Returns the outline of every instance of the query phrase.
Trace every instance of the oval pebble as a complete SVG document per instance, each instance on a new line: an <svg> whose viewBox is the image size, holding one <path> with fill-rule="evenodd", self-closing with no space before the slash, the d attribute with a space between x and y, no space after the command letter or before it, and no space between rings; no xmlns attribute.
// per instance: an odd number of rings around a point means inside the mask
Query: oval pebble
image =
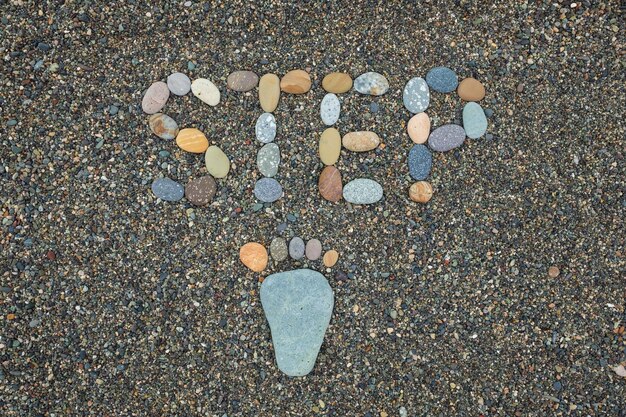
<svg viewBox="0 0 626 417"><path fill-rule="evenodd" d="M320 158L325 165L334 165L339 159L342 145L340 133L336 128L328 128L321 134L319 145L319 152Z"/></svg>
<svg viewBox="0 0 626 417"><path fill-rule="evenodd" d="M329 202L336 202L342 199L342 190L343 188L341 174L337 168L331 165L324 168L321 173L318 182L319 191L321 196Z"/></svg>
<svg viewBox="0 0 626 417"><path fill-rule="evenodd" d="M351 89L353 84L352 79L350 75L346 73L337 72L333 72L325 76L322 82L323 89L330 93L338 94L347 92Z"/></svg>
<svg viewBox="0 0 626 417"><path fill-rule="evenodd" d="M321 255L322 250L322 246L320 241L317 239L311 239L306 243L305 252L306 256L308 259L313 261L319 259Z"/></svg>
<svg viewBox="0 0 626 417"><path fill-rule="evenodd" d="M254 194L257 199L263 202L271 203L279 199L282 195L282 187L279 182L272 178L260 178L256 183L254 189Z"/></svg>
<svg viewBox="0 0 626 417"><path fill-rule="evenodd" d="M208 141L204 133L197 129L193 128L187 128L180 130L176 137L176 144L182 149L188 152L193 153L202 153L206 151L208 147Z"/></svg>
<svg viewBox="0 0 626 417"><path fill-rule="evenodd" d="M409 153L408 160L409 172L411 177L416 180L422 180L428 177L432 167L432 155L429 149L424 144L415 144L411 149Z"/></svg>
<svg viewBox="0 0 626 417"><path fill-rule="evenodd" d="M149 114L153 114L159 112L165 105L169 97L170 92L167 86L167 84L161 81L157 81L152 84L146 91L143 97L142 102L142 108L145 113Z"/></svg>
<svg viewBox="0 0 626 417"><path fill-rule="evenodd" d="M418 144L422 144L426 142L429 136L430 132L430 127L431 123L428 114L424 112L420 112L411 117L407 125L407 131L410 137L413 142Z"/></svg>
<svg viewBox="0 0 626 417"><path fill-rule="evenodd" d="M268 262L268 256L266 248L262 244L254 242L250 242L243 245L240 249L240 259L243 264L251 270L255 272L259 272L263 271L266 267Z"/></svg>
<svg viewBox="0 0 626 417"><path fill-rule="evenodd" d="M273 112L277 107L280 97L280 80L278 76L270 73L262 76L259 82L259 88L258 92L259 96L259 101L262 109L266 112Z"/></svg>
<svg viewBox="0 0 626 417"><path fill-rule="evenodd" d="M403 102L406 109L412 113L418 113L423 112L429 107L430 95L428 85L424 79L420 77L415 77L408 81L403 90Z"/></svg>
<svg viewBox="0 0 626 417"><path fill-rule="evenodd" d="M342 142L343 146L347 149L351 151L357 152L361 152L370 151L376 148L380 143L380 139L378 135L374 132L368 131L360 131L358 132L352 132L348 133L343 137Z"/></svg>
<svg viewBox="0 0 626 417"><path fill-rule="evenodd" d="M339 118L340 114L340 102L337 96L332 93L327 93L324 97L321 103L320 110L321 117L324 124L328 126L331 126L335 124Z"/></svg>
<svg viewBox="0 0 626 417"><path fill-rule="evenodd" d="M227 176L230 169L230 162L228 156L217 146L213 145L208 147L205 153L205 165L209 174L216 178L223 178Z"/></svg>
<svg viewBox="0 0 626 417"><path fill-rule="evenodd" d="M155 196L160 199L166 201L177 201L181 200L184 194L184 187L179 183L168 178L159 178L154 180L152 184L151 189Z"/></svg>
<svg viewBox="0 0 626 417"><path fill-rule="evenodd" d="M235 71L230 74L227 78L227 87L235 91L241 92L245 92L251 90L257 86L259 81L258 75L251 71Z"/></svg>
<svg viewBox="0 0 626 417"><path fill-rule="evenodd" d="M311 82L310 75L306 71L302 70L293 70L286 73L283 77L280 82L280 86L281 90L287 93L296 94L303 94L309 91L311 86Z"/></svg>
<svg viewBox="0 0 626 417"><path fill-rule="evenodd" d="M439 152L444 152L458 147L462 145L466 136L463 127L453 124L448 124L435 129L430 135L428 141L429 148Z"/></svg>
<svg viewBox="0 0 626 417"><path fill-rule="evenodd" d="M257 140L263 143L268 143L272 142L275 138L277 130L276 122L274 116L270 113L263 113L258 117L255 127L255 132Z"/></svg>
<svg viewBox="0 0 626 417"><path fill-rule="evenodd" d="M433 193L432 186L428 182L424 181L418 181L411 185L409 192L409 197L412 201L421 203L425 203L429 201L432 197Z"/></svg>
<svg viewBox="0 0 626 417"><path fill-rule="evenodd" d="M150 116L149 121L149 126L152 132L157 136L163 139L170 140L174 139L178 135L179 131L178 125L175 120L168 116L162 113L157 113Z"/></svg>
<svg viewBox="0 0 626 417"><path fill-rule="evenodd" d="M168 76L167 81L167 85L170 91L174 94L178 96L183 96L187 94L191 89L191 81L187 75L179 72L175 72Z"/></svg>
<svg viewBox="0 0 626 417"><path fill-rule="evenodd" d="M362 94L379 96L385 94L389 88L389 84L387 80L383 75L376 72L368 72L361 75L354 80L354 87L356 91Z"/></svg>
<svg viewBox="0 0 626 417"><path fill-rule="evenodd" d="M449 68L445 67L435 67L428 72L426 77L426 81L429 87L438 92L443 93L448 93L453 91L457 88L458 84L458 78L455 72Z"/></svg>
<svg viewBox="0 0 626 417"><path fill-rule="evenodd" d="M220 92L214 83L207 79L200 78L195 80L194 80L191 86L192 93L198 98L205 103L211 106L215 106L219 104L220 98Z"/></svg>
<svg viewBox="0 0 626 417"><path fill-rule="evenodd" d="M273 143L270 143L265 145L258 151L257 156L257 166L262 175L266 177L272 177L277 174L281 158L279 148L277 144Z"/></svg>
<svg viewBox="0 0 626 417"><path fill-rule="evenodd" d="M471 78L466 78L459 83L457 91L460 98L466 101L472 101L476 102L482 100L485 96L485 88L481 82L475 79L470 77Z"/></svg>
<svg viewBox="0 0 626 417"><path fill-rule="evenodd" d="M193 205L200 206L204 206L210 203L216 192L217 186L215 181L211 175L206 175L190 181L185 188L185 196Z"/></svg>
<svg viewBox="0 0 626 417"><path fill-rule="evenodd" d="M329 268L334 266L337 262L339 257L339 254L335 249L327 251L324 255L323 258L324 267L325 266Z"/></svg>
<svg viewBox="0 0 626 417"><path fill-rule="evenodd" d="M273 259L278 262L285 260L288 256L288 248L285 239L281 237L275 237L272 241L270 245L270 253Z"/></svg>
<svg viewBox="0 0 626 417"><path fill-rule="evenodd" d="M488 126L488 122L485 113L480 105L474 102L468 102L463 109L463 127L468 138L475 139L479 138L485 134Z"/></svg>
<svg viewBox="0 0 626 417"><path fill-rule="evenodd" d="M304 255L305 251L305 246L304 242L301 238L296 236L291 239L289 243L289 254L292 259L297 260L301 259Z"/></svg>
<svg viewBox="0 0 626 417"><path fill-rule="evenodd" d="M379 183L370 179L360 178L351 181L344 186L343 191L343 198L347 201L353 204L372 204L377 202L383 198L383 188Z"/></svg>

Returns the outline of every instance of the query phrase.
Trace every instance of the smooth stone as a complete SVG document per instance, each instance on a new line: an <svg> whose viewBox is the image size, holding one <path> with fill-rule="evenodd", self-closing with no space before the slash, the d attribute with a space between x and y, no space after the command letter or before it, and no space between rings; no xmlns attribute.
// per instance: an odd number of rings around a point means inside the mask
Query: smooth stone
<svg viewBox="0 0 626 417"><path fill-rule="evenodd" d="M324 254L323 259L324 266L329 268L334 266L337 263L339 256L338 252L335 250L329 250Z"/></svg>
<svg viewBox="0 0 626 417"><path fill-rule="evenodd" d="M194 80L191 86L192 93L198 98L205 103L211 106L215 106L219 104L220 98L220 92L214 83L209 80L202 78Z"/></svg>
<svg viewBox="0 0 626 417"><path fill-rule="evenodd" d="M429 149L424 144L415 144L409 152L408 160L409 172L412 178L416 180L422 180L428 177L432 167L432 155Z"/></svg>
<svg viewBox="0 0 626 417"><path fill-rule="evenodd" d="M259 82L259 99L261 107L265 112L273 112L277 107L280 97L280 80L278 76L270 73L262 76Z"/></svg>
<svg viewBox="0 0 626 417"><path fill-rule="evenodd" d="M274 117L271 113L263 113L258 117L255 127L255 132L257 140L263 143L269 143L274 140L276 135L277 129L276 121Z"/></svg>
<svg viewBox="0 0 626 417"><path fill-rule="evenodd" d="M328 128L321 134L319 145L319 152L320 158L325 165L334 165L339 159L342 145L340 133L336 128Z"/></svg>
<svg viewBox="0 0 626 417"><path fill-rule="evenodd" d="M176 144L182 149L188 152L195 153L202 153L206 151L208 147L208 141L204 133L197 129L193 128L187 128L180 130L176 137Z"/></svg>
<svg viewBox="0 0 626 417"><path fill-rule="evenodd" d="M255 272L259 272L263 271L266 267L268 262L268 256L266 248L262 244L255 242L250 242L243 245L240 249L240 259L243 264L251 270Z"/></svg>
<svg viewBox="0 0 626 417"><path fill-rule="evenodd" d="M428 114L424 112L420 112L411 117L407 125L407 131L412 141L417 144L422 144L426 142L429 136L431 123Z"/></svg>
<svg viewBox="0 0 626 417"><path fill-rule="evenodd" d="M380 143L380 139L378 135L374 132L368 131L361 131L357 132L350 132L343 136L342 143L345 148L351 151L360 152L370 151L376 148Z"/></svg>
<svg viewBox="0 0 626 417"><path fill-rule="evenodd" d="M337 72L333 72L325 76L322 82L323 89L330 93L338 94L348 92L352 87L353 82L350 75L346 73Z"/></svg>
<svg viewBox="0 0 626 417"><path fill-rule="evenodd" d="M289 254L292 259L297 260L301 259L305 253L305 243L301 238L296 236L291 239L289 243Z"/></svg>
<svg viewBox="0 0 626 417"><path fill-rule="evenodd" d="M204 206L210 203L216 193L217 187L215 180L211 175L206 175L190 181L185 188L185 196L193 205L200 206Z"/></svg>
<svg viewBox="0 0 626 417"><path fill-rule="evenodd" d="M333 292L327 280L321 273L307 269L300 269L273 274L267 277L260 286L260 297L262 306L270 327L275 356L278 368L288 376L304 376L311 372L313 368L331 318L334 304L334 297Z"/></svg>
<svg viewBox="0 0 626 417"><path fill-rule="evenodd" d="M271 203L277 200L281 197L283 192L282 187L279 182L272 178L260 178L256 183L254 189L254 194L257 199L263 202Z"/></svg>
<svg viewBox="0 0 626 417"><path fill-rule="evenodd" d="M409 80L405 86L403 92L403 102L406 109L412 113L418 113L423 112L428 108L430 100L430 95L428 86L425 80L420 77L416 77Z"/></svg>
<svg viewBox="0 0 626 417"><path fill-rule="evenodd" d="M324 124L328 126L331 126L335 124L339 118L340 114L340 102L337 96L332 93L327 93L324 97L321 103L320 110L321 117Z"/></svg>
<svg viewBox="0 0 626 417"><path fill-rule="evenodd" d="M319 259L320 255L321 257L322 247L321 242L317 239L310 239L306 244L305 250L305 254L308 259L313 261Z"/></svg>
<svg viewBox="0 0 626 417"><path fill-rule="evenodd" d="M443 93L448 93L453 91L457 88L458 84L458 78L455 72L449 68L445 67L435 67L428 72L426 76L426 81L429 87L438 92Z"/></svg>
<svg viewBox="0 0 626 417"><path fill-rule="evenodd" d="M311 82L310 75L306 71L300 70L292 70L284 75L280 82L280 86L281 90L287 93L296 94L303 94L309 91L311 86Z"/></svg>
<svg viewBox="0 0 626 417"><path fill-rule="evenodd" d="M191 81L187 75L179 72L175 72L168 76L167 81L167 85L170 91L174 94L178 96L183 96L187 94L191 89Z"/></svg>
<svg viewBox="0 0 626 417"><path fill-rule="evenodd" d="M259 81L258 75L251 71L235 71L230 74L227 78L227 87L234 91L245 92L251 90L257 86Z"/></svg>
<svg viewBox="0 0 626 417"><path fill-rule="evenodd" d="M159 178L154 180L151 187L152 191L156 197L162 200L167 201L177 201L181 200L184 195L184 187L179 183L174 181L169 178Z"/></svg>
<svg viewBox="0 0 626 417"><path fill-rule="evenodd" d="M223 178L227 176L230 169L230 162L227 156L218 146L212 145L206 150L205 155L205 165L209 173L215 178Z"/></svg>
<svg viewBox="0 0 626 417"><path fill-rule="evenodd" d="M354 87L356 91L362 94L372 95L379 96L385 94L389 88L389 84L386 78L382 75L378 73L374 72L368 72L361 75L354 80Z"/></svg>
<svg viewBox="0 0 626 417"><path fill-rule="evenodd" d="M482 100L485 96L485 88L481 82L473 78L464 78L459 85L457 91L460 98L466 101L472 101L476 102Z"/></svg>
<svg viewBox="0 0 626 417"><path fill-rule="evenodd" d="M487 117L481 106L477 103L473 102L468 102L463 109L463 125L466 136L472 139L478 139L486 133L488 125Z"/></svg>
<svg viewBox="0 0 626 417"><path fill-rule="evenodd" d="M149 114L153 114L159 112L165 105L169 97L170 92L167 86L167 84L161 81L157 81L152 84L146 91L143 97L142 102L142 108L145 113Z"/></svg>
<svg viewBox="0 0 626 417"><path fill-rule="evenodd" d="M318 186L320 194L326 201L336 202L342 199L342 190L343 188L341 174L339 170L333 166L326 166L321 173L318 182Z"/></svg>
<svg viewBox="0 0 626 417"><path fill-rule="evenodd" d="M428 141L429 148L439 152L444 152L458 147L462 145L466 137L464 127L454 124L448 124L435 129L430 135Z"/></svg>
<svg viewBox="0 0 626 417"><path fill-rule="evenodd" d="M411 185L409 192L409 197L412 201L421 203L425 203L429 201L432 197L433 193L432 186L428 182L424 181L418 181Z"/></svg>
<svg viewBox="0 0 626 417"><path fill-rule="evenodd" d="M270 245L270 252L273 259L278 262L285 260L288 256L288 249L287 244L284 238L280 237L275 237L272 241Z"/></svg>
<svg viewBox="0 0 626 417"><path fill-rule="evenodd" d="M268 177L272 177L277 174L281 158L280 153L279 147L274 143L270 143L265 145L258 151L257 156L257 165L259 170L263 176Z"/></svg>
<svg viewBox="0 0 626 417"><path fill-rule="evenodd" d="M370 179L360 178L351 181L346 184L343 189L343 198L347 201L353 204L372 204L377 202L383 198L383 190L381 185L377 182Z"/></svg>
<svg viewBox="0 0 626 417"><path fill-rule="evenodd" d="M163 139L169 140L173 140L178 135L179 131L178 125L175 120L168 116L162 113L157 113L150 116L149 121L149 126L152 132L157 136Z"/></svg>

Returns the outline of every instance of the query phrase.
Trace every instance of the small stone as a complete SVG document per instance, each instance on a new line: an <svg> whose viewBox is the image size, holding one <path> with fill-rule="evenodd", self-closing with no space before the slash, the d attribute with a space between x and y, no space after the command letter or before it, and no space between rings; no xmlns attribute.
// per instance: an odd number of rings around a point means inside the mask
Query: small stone
<svg viewBox="0 0 626 417"><path fill-rule="evenodd" d="M429 147L434 150L440 152L444 152L458 147L462 145L466 137L463 127L453 124L448 124L435 129L430 135L428 141Z"/></svg>
<svg viewBox="0 0 626 417"><path fill-rule="evenodd" d="M195 80L194 80L191 86L192 93L198 98L205 103L211 106L215 106L219 104L220 98L220 92L214 83L207 79L200 78Z"/></svg>
<svg viewBox="0 0 626 417"><path fill-rule="evenodd" d="M246 267L255 272L259 272L263 271L266 267L268 262L268 256L266 248L262 244L254 242L250 242L243 245L240 249L240 260Z"/></svg>
<svg viewBox="0 0 626 417"><path fill-rule="evenodd" d="M152 132L157 136L163 139L169 140L173 140L178 135L179 131L178 125L175 120L168 116L162 113L157 113L150 116L149 121L149 126Z"/></svg>
<svg viewBox="0 0 626 417"><path fill-rule="evenodd" d="M369 108L370 106L370 111L373 113L377 113L379 111L379 107L378 103L375 102L371 102Z"/></svg>
<svg viewBox="0 0 626 417"><path fill-rule="evenodd" d="M304 255L305 251L305 243L301 238L296 236L297 237L293 237L289 243L289 254L292 259L297 260L301 259Z"/></svg>
<svg viewBox="0 0 626 417"><path fill-rule="evenodd" d="M205 165L208 172L215 178L224 178L227 176L230 169L230 162L227 156L218 146L212 145L206 149L205 156Z"/></svg>
<svg viewBox="0 0 626 417"><path fill-rule="evenodd" d="M554 266L551 266L548 270L548 274L550 278L556 278L560 275L560 271L558 267Z"/></svg>
<svg viewBox="0 0 626 417"><path fill-rule="evenodd" d="M342 143L345 148L351 151L360 152L370 151L376 148L380 143L380 139L378 135L374 132L368 131L361 131L357 132L350 132L343 136Z"/></svg>
<svg viewBox="0 0 626 417"><path fill-rule="evenodd" d="M474 101L476 102L482 100L485 96L485 88L481 82L473 78L466 78L459 84L457 92L461 99L468 101Z"/></svg>
<svg viewBox="0 0 626 417"><path fill-rule="evenodd" d="M614 366L613 370L618 376L626 378L626 369L623 365L619 365L615 367Z"/></svg>
<svg viewBox="0 0 626 417"><path fill-rule="evenodd" d="M48 44L43 42L40 42L37 44L37 48L42 51L45 52L49 51L52 48L51 45Z"/></svg>
<svg viewBox="0 0 626 417"><path fill-rule="evenodd" d="M277 107L280 97L280 80L278 76L270 73L262 76L259 82L259 101L262 109L266 112L273 112Z"/></svg>
<svg viewBox="0 0 626 417"><path fill-rule="evenodd" d="M52 250L48 250L46 254L46 258L51 261L54 261L56 258L56 253Z"/></svg>
<svg viewBox="0 0 626 417"><path fill-rule="evenodd" d="M279 147L274 143L268 143L259 150L257 154L257 166L262 175L266 177L272 177L277 174L281 158L280 153Z"/></svg>
<svg viewBox="0 0 626 417"><path fill-rule="evenodd" d="M424 181L418 181L411 185L409 192L409 197L412 201L422 203L427 203L432 197L433 193L432 186L428 182Z"/></svg>
<svg viewBox="0 0 626 417"><path fill-rule="evenodd" d="M142 102L142 108L145 113L149 114L153 114L159 112L165 105L169 97L169 90L166 84L161 81L159 81L152 84L146 91L143 97Z"/></svg>
<svg viewBox="0 0 626 417"><path fill-rule="evenodd" d="M176 138L176 144L182 149L188 152L195 153L202 153L206 151L209 145L206 136L200 130L193 128L187 128L180 130Z"/></svg>
<svg viewBox="0 0 626 417"><path fill-rule="evenodd" d="M335 250L329 250L324 254L323 259L324 266L329 268L334 266L337 263L339 256L338 252Z"/></svg>
<svg viewBox="0 0 626 417"><path fill-rule="evenodd" d="M313 261L319 259L320 255L321 257L322 247L321 242L317 239L311 239L306 243L305 252L306 256L308 259Z"/></svg>
<svg viewBox="0 0 626 417"><path fill-rule="evenodd" d="M112 106L109 106L109 114L113 116L117 114L119 111L119 110L118 106L114 105L110 105Z"/></svg>
<svg viewBox="0 0 626 417"><path fill-rule="evenodd" d="M325 165L334 165L339 160L342 143L340 134L338 130L334 128L328 128L321 134L319 145L319 152L320 158Z"/></svg>
<svg viewBox="0 0 626 417"><path fill-rule="evenodd" d="M331 126L335 124L339 118L340 114L340 103L338 97L332 93L327 93L324 97L321 103L320 110L321 117L324 124L328 126Z"/></svg>
<svg viewBox="0 0 626 417"><path fill-rule="evenodd" d="M448 93L453 91L457 88L458 84L458 78L455 72L449 68L445 67L435 67L429 71L426 77L426 81L429 87L438 92L443 93Z"/></svg>
<svg viewBox="0 0 626 417"><path fill-rule="evenodd" d="M184 194L184 187L179 183L174 181L169 178L158 178L153 182L151 187L152 191L156 197L164 201L177 201L181 200Z"/></svg>
<svg viewBox="0 0 626 417"><path fill-rule="evenodd" d="M18 121L16 119L12 119L8 121L7 120L6 126L11 127L15 126L16 124L17 126Z"/></svg>
<svg viewBox="0 0 626 417"><path fill-rule="evenodd" d="M426 146L422 144L415 144L409 152L408 161L409 172L412 178L416 180L423 180L428 177L432 167L432 154Z"/></svg>
<svg viewBox="0 0 626 417"><path fill-rule="evenodd" d="M352 87L352 79L350 75L346 73L337 72L333 72L325 76L322 82L323 89L330 93L338 94L348 92Z"/></svg>
<svg viewBox="0 0 626 417"><path fill-rule="evenodd" d="M187 75L179 72L176 72L168 76L167 81L167 85L170 91L174 94L178 96L183 96L187 94L191 89L191 81Z"/></svg>
<svg viewBox="0 0 626 417"><path fill-rule="evenodd" d="M372 204L377 202L383 198L383 190L381 185L372 179L360 178L351 181L344 186L343 191L343 198L347 201L353 204Z"/></svg>
<svg viewBox="0 0 626 417"><path fill-rule="evenodd" d="M254 194L258 200L263 201L261 202L271 203L279 199L282 195L282 187L279 182L272 178L260 178L256 183L254 189Z"/></svg>
<svg viewBox="0 0 626 417"><path fill-rule="evenodd" d="M278 262L282 261L286 259L288 255L288 248L285 239L281 237L277 237L272 240L270 247L270 252L274 260Z"/></svg>
<svg viewBox="0 0 626 417"><path fill-rule="evenodd" d="M524 87L525 87L523 83L519 83L516 88L516 90L518 93L522 93L524 91Z"/></svg>
<svg viewBox="0 0 626 417"><path fill-rule="evenodd" d="M368 72L361 75L354 80L354 87L356 91L362 94L379 96L385 94L389 88L389 84L386 78L382 75L378 73L374 72Z"/></svg>
<svg viewBox="0 0 626 417"><path fill-rule="evenodd" d="M426 142L429 136L430 132L430 127L431 123L428 114L424 112L420 112L422 113L415 114L409 121L407 125L407 131L412 141L417 144L422 144Z"/></svg>
<svg viewBox="0 0 626 417"><path fill-rule="evenodd" d="M311 80L309 75L306 71L300 70L293 70L286 73L283 77L280 82L280 86L281 90L287 93L296 94L302 94L306 93L310 90L311 84Z"/></svg>
<svg viewBox="0 0 626 417"><path fill-rule="evenodd" d="M423 112L428 108L430 100L430 95L428 86L425 80L419 77L415 77L408 81L403 90L403 102L406 109L413 113L418 113Z"/></svg>
<svg viewBox="0 0 626 417"><path fill-rule="evenodd" d="M263 143L268 143L272 142L275 138L277 130L276 122L274 116L270 113L262 113L257 120L255 127L255 132L257 140Z"/></svg>
<svg viewBox="0 0 626 417"><path fill-rule="evenodd" d="M259 78L258 75L251 71L236 71L227 76L227 87L235 91L241 92L245 92L251 90L257 86L259 82Z"/></svg>
<svg viewBox="0 0 626 417"><path fill-rule="evenodd" d="M468 102L463 109L463 126L466 136L472 139L476 139L479 138L485 134L488 126L488 122L485 113L480 105L474 102Z"/></svg>
<svg viewBox="0 0 626 417"><path fill-rule="evenodd" d="M193 205L200 206L205 206L211 202L217 190L217 186L215 181L211 175L206 175L190 181L185 188L185 196Z"/></svg>
<svg viewBox="0 0 626 417"><path fill-rule="evenodd" d="M336 202L342 199L342 182L340 170L333 166L326 166L321 173L318 182L319 191L322 197L328 201Z"/></svg>

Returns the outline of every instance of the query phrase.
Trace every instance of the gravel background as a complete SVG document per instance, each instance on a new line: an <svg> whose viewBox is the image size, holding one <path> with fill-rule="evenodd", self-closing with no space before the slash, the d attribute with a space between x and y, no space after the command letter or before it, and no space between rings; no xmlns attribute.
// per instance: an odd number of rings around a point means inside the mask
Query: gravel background
<svg viewBox="0 0 626 417"><path fill-rule="evenodd" d="M4 416L290 416L313 415L346 416L467 416L626 415L626 382L611 369L626 360L625 307L624 17L617 1L520 2L430 1L418 6L400 2L332 2L193 4L162 2L159 8L139 2L30 2L0 1L0 144L1 226L0 329L0 414ZM238 248L250 240L268 244L278 235L320 239L325 249L336 248L342 257L330 272L318 260L308 265L326 274L337 297L333 318L313 374L301 379L286 378L275 367L270 335L258 298L259 277L238 262ZM435 156L431 179L436 194L427 206L409 202L406 158L412 144L404 128L410 115L402 108L401 90L407 80L445 64L463 77L475 76L487 86L483 107L493 110L487 138L467 141L461 149ZM183 183L205 173L202 155L188 154L151 134L140 106L143 90L176 70L215 81L223 95L219 107L209 108L191 95L170 98L164 111L185 127L197 127L224 150L235 165L209 208L192 208L187 201L158 204L150 191L151 180L165 174ZM385 200L368 208L328 203L319 197L317 142L324 128L318 115L324 74L344 70L354 77L370 69L385 74L392 86L384 97L343 94L339 132L372 128L387 146L367 154L342 153L339 165L345 182L363 175L383 183ZM315 86L306 96L282 96L276 115L283 161L277 177L287 192L281 200L259 210L251 190L257 177L254 123L261 112L256 94L226 92L226 76L237 68L282 74L293 68L309 69ZM432 94L430 113L435 127L459 119L462 104L455 94ZM266 274L303 266L287 261L267 267ZM561 268L557 279L547 276L550 265Z"/></svg>

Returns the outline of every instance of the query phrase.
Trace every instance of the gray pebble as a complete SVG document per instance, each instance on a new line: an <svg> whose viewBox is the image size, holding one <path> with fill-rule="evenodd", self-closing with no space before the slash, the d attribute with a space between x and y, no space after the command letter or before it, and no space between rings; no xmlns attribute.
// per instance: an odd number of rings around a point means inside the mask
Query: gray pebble
<svg viewBox="0 0 626 417"><path fill-rule="evenodd" d="M297 260L301 259L305 253L305 243L301 238L296 236L297 237L292 238L289 244L289 254L293 260Z"/></svg>
<svg viewBox="0 0 626 417"><path fill-rule="evenodd" d="M416 77L408 81L403 90L403 102L406 109L415 114L425 111L429 107L430 95L428 86L424 78Z"/></svg>
<svg viewBox="0 0 626 417"><path fill-rule="evenodd" d="M455 124L448 124L435 129L430 135L428 139L428 146L432 149L439 152L444 152L458 147L462 145L466 137L464 128Z"/></svg>
<svg viewBox="0 0 626 417"><path fill-rule="evenodd" d="M272 241L270 245L270 253L272 257L275 261L282 261L286 259L288 255L288 250L286 242L284 238L280 237L275 237Z"/></svg>
<svg viewBox="0 0 626 417"><path fill-rule="evenodd" d="M370 179L360 178L351 181L344 186L343 191L343 198L347 201L353 204L372 204L378 202L383 196L383 190L381 185L375 181Z"/></svg>
<svg viewBox="0 0 626 417"><path fill-rule="evenodd" d="M162 200L167 201L178 201L183 198L184 192L184 187L180 184L174 181L169 178L157 178L152 184L151 188L156 197Z"/></svg>
<svg viewBox="0 0 626 417"><path fill-rule="evenodd" d="M191 89L191 81L187 75L183 73L177 72L168 76L167 81L167 85L170 91L174 94L180 96L186 95Z"/></svg>
<svg viewBox="0 0 626 417"><path fill-rule="evenodd" d="M256 182L254 189L254 193L257 199L264 202L269 203L273 202L279 199L282 195L282 186L275 179L271 178L262 178Z"/></svg>
<svg viewBox="0 0 626 417"><path fill-rule="evenodd" d="M320 110L321 117L324 124L328 126L331 126L335 124L339 118L340 114L340 102L337 96L332 93L327 93L324 97L321 103Z"/></svg>
<svg viewBox="0 0 626 417"><path fill-rule="evenodd" d="M263 113L257 120L255 127L255 132L257 140L263 143L268 143L272 142L275 138L277 130L276 122L274 116L270 113Z"/></svg>
<svg viewBox="0 0 626 417"><path fill-rule="evenodd" d="M268 143L259 150L257 154L257 166L262 175L266 177L272 177L277 174L280 162L280 151L278 146L274 143Z"/></svg>

